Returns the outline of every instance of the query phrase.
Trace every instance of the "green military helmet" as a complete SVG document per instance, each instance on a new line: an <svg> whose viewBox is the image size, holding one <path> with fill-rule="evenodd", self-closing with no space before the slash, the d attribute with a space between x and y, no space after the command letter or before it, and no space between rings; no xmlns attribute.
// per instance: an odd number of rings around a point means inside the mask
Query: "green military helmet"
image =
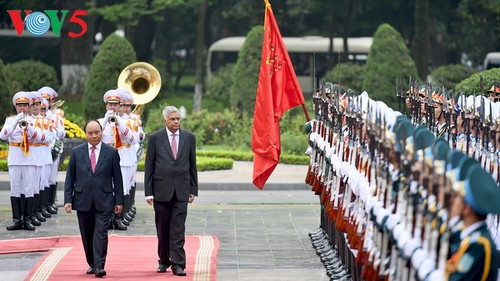
<svg viewBox="0 0 500 281"><path fill-rule="evenodd" d="M304 126L304 131L308 134L310 134L312 130L312 121L313 123L312 119L311 121L306 122Z"/></svg>
<svg viewBox="0 0 500 281"><path fill-rule="evenodd" d="M396 151L401 152L402 152L403 146L404 145L406 145L406 141L408 137L413 136L414 127L409 118L403 115L399 115L396 119L396 124L394 127L396 146Z"/></svg>
<svg viewBox="0 0 500 281"><path fill-rule="evenodd" d="M456 175L455 175L459 164L462 159L466 158L466 154L460 151L456 150L450 150L448 154L446 167L446 171L445 173L447 178L453 183L456 179Z"/></svg>
<svg viewBox="0 0 500 281"><path fill-rule="evenodd" d="M327 95L329 95L333 93L334 93L335 87L334 83L328 81L324 83L324 90Z"/></svg>
<svg viewBox="0 0 500 281"><path fill-rule="evenodd" d="M444 104L444 98L442 93L442 89L439 87L433 87L432 90L431 96L433 101L439 104Z"/></svg>
<svg viewBox="0 0 500 281"><path fill-rule="evenodd" d="M421 149L425 149L425 148L430 146L433 144L435 137L425 126L421 129L420 130L421 126L418 126L417 129L414 134L415 148L416 151Z"/></svg>
<svg viewBox="0 0 500 281"><path fill-rule="evenodd" d="M500 82L494 81L496 82L493 82L489 83L487 93L489 95L500 95Z"/></svg>
<svg viewBox="0 0 500 281"><path fill-rule="evenodd" d="M480 166L479 162L475 159L467 156L468 157L463 158L460 161L457 167L456 179L459 181L463 181L466 179L469 168L474 165L478 165Z"/></svg>
<svg viewBox="0 0 500 281"><path fill-rule="evenodd" d="M500 189L489 173L484 170L479 164L474 164L469 168L463 185L463 189L455 189L457 191L463 196L465 202L469 204L476 213L481 215L492 214L500 214ZM460 186L456 187L460 188Z"/></svg>
<svg viewBox="0 0 500 281"><path fill-rule="evenodd" d="M336 94L337 93L341 95L344 95L346 93L346 89L342 86L338 84L334 84L333 90Z"/></svg>
<svg viewBox="0 0 500 281"><path fill-rule="evenodd" d="M462 159L466 157L466 154L458 150L450 150L447 157L447 170L451 170L457 168L458 165Z"/></svg>
<svg viewBox="0 0 500 281"><path fill-rule="evenodd" d="M447 159L447 156L450 150L450 147L448 143L445 139L441 138L436 138L436 139L433 146L433 153L434 159L439 160L443 160L443 161Z"/></svg>

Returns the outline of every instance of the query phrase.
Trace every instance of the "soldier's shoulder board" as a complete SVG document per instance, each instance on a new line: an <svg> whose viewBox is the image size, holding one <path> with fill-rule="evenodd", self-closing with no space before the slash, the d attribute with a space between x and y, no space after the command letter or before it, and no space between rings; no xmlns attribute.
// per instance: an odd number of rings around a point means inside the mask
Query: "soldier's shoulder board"
<svg viewBox="0 0 500 281"><path fill-rule="evenodd" d="M469 253L465 253L461 258L457 266L457 272L460 273L464 273L469 271L474 263L474 259L473 255Z"/></svg>

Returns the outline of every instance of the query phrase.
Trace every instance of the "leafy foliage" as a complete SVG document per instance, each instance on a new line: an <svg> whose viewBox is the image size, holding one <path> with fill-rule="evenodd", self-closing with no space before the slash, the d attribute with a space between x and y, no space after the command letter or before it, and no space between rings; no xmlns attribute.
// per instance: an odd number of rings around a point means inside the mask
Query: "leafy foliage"
<svg viewBox="0 0 500 281"><path fill-rule="evenodd" d="M237 61L234 67L232 81L234 81L230 94L230 98L231 108L234 110L247 113L251 113L254 109L256 92L260 66L263 34L263 26L254 26L247 35L244 43L239 52Z"/></svg>
<svg viewBox="0 0 500 281"><path fill-rule="evenodd" d="M455 86L455 91L461 91L465 94L469 95L470 94L477 94L481 92L480 77L483 76L485 91L490 82L498 81L500 74L500 68L494 68L484 71L475 73L466 79L462 81Z"/></svg>
<svg viewBox="0 0 500 281"><path fill-rule="evenodd" d="M148 134L150 134L160 129L165 127L164 123L163 122L163 117L162 112L164 107L168 105L166 102L159 102L151 106L147 113L147 121L143 126L144 131Z"/></svg>
<svg viewBox="0 0 500 281"><path fill-rule="evenodd" d="M0 120L5 120L6 117L15 112L12 105L11 100L12 95L8 88L6 78L5 79L6 74L5 73L6 69L4 64L2 60L0 58L0 108L2 108L2 111L0 113Z"/></svg>
<svg viewBox="0 0 500 281"><path fill-rule="evenodd" d="M136 61L136 56L132 46L127 40L115 34L112 34L106 38L100 47L98 52L94 59L89 73L85 82L84 100L84 112L86 120L102 117L104 109L102 98L105 92L111 89L116 89L119 75L126 66Z"/></svg>
<svg viewBox="0 0 500 281"><path fill-rule="evenodd" d="M207 145L224 145L239 150L250 150L251 144L251 129L253 120L245 115L226 109L222 112L211 112L204 110L191 114L183 123L183 127L191 131L196 135L198 144ZM280 121L281 133L282 152L288 154L302 155L307 147L307 136L303 131L305 120L300 110L297 108L286 112Z"/></svg>
<svg viewBox="0 0 500 281"><path fill-rule="evenodd" d="M399 33L392 27L388 24L381 24L374 35L372 44L365 67L363 82L363 89L366 90L372 99L382 101L392 108L396 108L397 104L395 82L397 78L401 78L407 82L410 76L417 77L417 72L415 64L409 55L409 51L405 44L403 39Z"/></svg>
<svg viewBox="0 0 500 281"><path fill-rule="evenodd" d="M477 70L470 68L460 64L449 65L441 66L435 69L431 72L432 82L439 86L443 86L447 89L453 89L458 83L467 78L477 71Z"/></svg>
<svg viewBox="0 0 500 281"><path fill-rule="evenodd" d="M233 79L232 71L233 73L234 64L228 64L220 68L219 68L210 82L209 88L207 90L203 95L204 99L207 98L217 101L221 103L226 107L230 105L228 96L230 95L230 91L233 86L233 82L232 77Z"/></svg>
<svg viewBox="0 0 500 281"><path fill-rule="evenodd" d="M361 92L363 88L362 87L364 68L362 65L351 63L339 63L325 74L324 80L328 81L345 86L347 88L351 88L357 92Z"/></svg>
<svg viewBox="0 0 500 281"><path fill-rule="evenodd" d="M92 9L91 11L102 15L105 20L119 24L127 23L125 25L133 26L138 24L139 16L148 15L155 17L157 21L163 20L163 17L165 9L179 5L183 5L187 1L179 0L157 0L153 1L133 0L127 0L102 7L98 9Z"/></svg>
<svg viewBox="0 0 500 281"><path fill-rule="evenodd" d="M487 52L499 51L500 47L500 2L487 0L460 0L457 9L458 20L455 27L457 32L454 41L468 56L476 64L482 63L482 61Z"/></svg>
<svg viewBox="0 0 500 281"><path fill-rule="evenodd" d="M31 60L23 60L5 65L4 75L8 86L8 90L12 93L20 91L35 91L44 86L48 86L56 89L59 87L59 83L55 69L51 66L39 61Z"/></svg>
<svg viewBox="0 0 500 281"><path fill-rule="evenodd" d="M221 112L208 112L206 109L189 115L183 126L194 133L197 137L197 142L200 144L222 144L230 147L248 150L250 146L250 131L252 119L248 117L245 113L241 114L236 113L227 109Z"/></svg>

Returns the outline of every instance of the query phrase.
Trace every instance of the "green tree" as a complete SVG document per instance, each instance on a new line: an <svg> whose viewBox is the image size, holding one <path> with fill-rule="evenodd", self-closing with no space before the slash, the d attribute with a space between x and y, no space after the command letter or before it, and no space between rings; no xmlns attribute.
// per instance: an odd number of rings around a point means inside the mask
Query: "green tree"
<svg viewBox="0 0 500 281"><path fill-rule="evenodd" d="M364 68L362 65L351 63L339 63L325 74L324 80L339 84L347 88L351 88L357 92L362 92L363 74Z"/></svg>
<svg viewBox="0 0 500 281"><path fill-rule="evenodd" d="M235 64L228 64L218 69L210 83L209 87L204 95L205 98L211 99L222 103L226 107L230 107L230 103L228 97L233 84L232 77L233 69Z"/></svg>
<svg viewBox="0 0 500 281"><path fill-rule="evenodd" d="M495 68L484 71L475 73L466 79L462 81L455 86L455 91L462 91L465 95L476 94L481 93L481 76L483 76L484 85L484 89L486 92L489 83L492 82L497 81L500 76L500 68Z"/></svg>
<svg viewBox="0 0 500 281"><path fill-rule="evenodd" d="M456 12L459 18L455 27L457 34L455 38L455 42L468 56L474 64L480 64L488 52L498 51L500 48L500 2L487 0L461 0Z"/></svg>
<svg viewBox="0 0 500 281"><path fill-rule="evenodd" d="M0 58L0 108L2 108L2 111L0 113L0 120L3 120L12 113L14 113L13 107L11 104L11 97L12 97L14 93L9 92L5 75L6 68L2 60Z"/></svg>
<svg viewBox="0 0 500 281"><path fill-rule="evenodd" d="M247 35L244 43L239 52L237 61L233 69L233 84L230 95L230 101L232 109L249 113L254 111L255 100L261 57L263 32L263 26L255 26Z"/></svg>
<svg viewBox="0 0 500 281"><path fill-rule="evenodd" d="M85 82L84 103L84 114L86 119L95 119L103 116L104 107L102 98L104 93L111 89L116 89L119 75L126 66L136 61L136 57L135 52L132 46L126 39L114 34L112 34L105 39L100 48L93 62L88 76Z"/></svg>
<svg viewBox="0 0 500 281"><path fill-rule="evenodd" d="M377 30L374 35L372 44L365 67L363 82L363 90L366 90L372 99L383 101L392 108L396 108L397 103L395 82L397 78L401 78L407 82L410 76L417 77L417 72L415 64L409 55L409 51L405 44L400 34L392 27L388 24L382 24Z"/></svg>
<svg viewBox="0 0 500 281"><path fill-rule="evenodd" d="M447 89L453 89L458 83L467 78L477 71L477 70L465 66L460 64L454 64L448 65L441 66L435 69L431 72L431 76L433 84L443 86Z"/></svg>
<svg viewBox="0 0 500 281"><path fill-rule="evenodd" d="M48 86L58 90L59 84L55 68L39 61L31 60L24 60L13 63L7 64L5 67L5 78L10 92L13 93L20 91L35 91L44 86Z"/></svg>

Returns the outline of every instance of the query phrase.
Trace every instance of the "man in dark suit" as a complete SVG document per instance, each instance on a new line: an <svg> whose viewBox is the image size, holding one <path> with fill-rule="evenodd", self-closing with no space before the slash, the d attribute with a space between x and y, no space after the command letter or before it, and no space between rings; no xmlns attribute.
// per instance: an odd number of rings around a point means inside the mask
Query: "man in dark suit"
<svg viewBox="0 0 500 281"><path fill-rule="evenodd" d="M123 187L119 155L116 149L101 142L102 136L102 128L99 122L92 120L87 123L84 128L88 144L79 145L73 149L67 170L64 194L64 207L67 213L71 213L73 209L77 211L78 222L87 262L90 268L87 270L87 274L93 274L97 277L103 277L107 274L104 269L106 259L108 242L108 229L113 213L118 214L122 212L123 204Z"/></svg>
<svg viewBox="0 0 500 281"><path fill-rule="evenodd" d="M180 128L180 112L175 106L167 106L163 111L164 123L167 129L162 129L151 134L148 142L145 166L145 192L146 200L149 204L154 206L158 243L158 249L159 264L157 272L162 273L170 266L174 275L185 276L186 259L184 247L185 241L185 223L187 215L188 203L192 203L194 199L198 194L198 182L196 164L196 140L194 135L188 131Z"/></svg>

